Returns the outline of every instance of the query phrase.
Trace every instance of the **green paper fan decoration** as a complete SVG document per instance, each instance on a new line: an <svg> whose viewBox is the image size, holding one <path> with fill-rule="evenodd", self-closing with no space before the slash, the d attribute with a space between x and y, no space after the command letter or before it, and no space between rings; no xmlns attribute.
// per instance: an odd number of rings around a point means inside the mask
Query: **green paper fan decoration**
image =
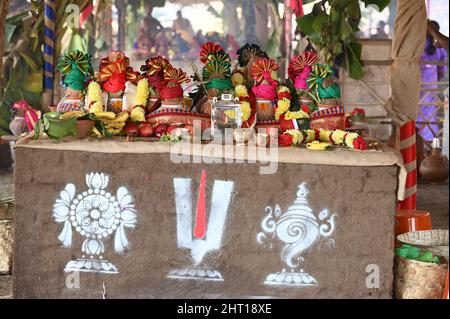
<svg viewBox="0 0 450 319"><path fill-rule="evenodd" d="M228 63L220 63L216 61L212 61L214 62L208 62L203 69L203 80L208 80L212 78L226 78L231 76L231 65Z"/></svg>
<svg viewBox="0 0 450 319"><path fill-rule="evenodd" d="M72 71L78 69L85 75L90 77L94 75L93 68L91 62L91 57L90 55L79 50L69 52L65 53L63 57L59 61L57 67L63 75L67 75Z"/></svg>
<svg viewBox="0 0 450 319"><path fill-rule="evenodd" d="M226 52L222 51L209 55L208 57L208 61L211 62L217 62L223 64L228 64L230 68L231 66L231 61L230 57Z"/></svg>
<svg viewBox="0 0 450 319"><path fill-rule="evenodd" d="M310 73L307 79L307 84L310 89L314 91L318 90L319 86L319 84L321 84L324 79L334 75L334 72L331 66L322 64L317 64L313 65Z"/></svg>

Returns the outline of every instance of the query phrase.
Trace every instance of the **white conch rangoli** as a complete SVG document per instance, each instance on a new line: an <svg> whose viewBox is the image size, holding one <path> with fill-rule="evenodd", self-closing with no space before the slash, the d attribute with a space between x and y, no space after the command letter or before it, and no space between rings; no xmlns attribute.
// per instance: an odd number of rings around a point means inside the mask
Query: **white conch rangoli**
<svg viewBox="0 0 450 319"><path fill-rule="evenodd" d="M257 234L257 242L273 249L273 242L277 239L284 244L281 250L281 260L288 266L290 271L284 269L280 272L269 274L265 280L265 284L272 285L303 286L315 286L319 284L314 277L303 271L303 269L297 270L303 260L302 253L311 247L321 237L328 237L333 234L335 227L336 214L330 215L327 209L322 210L317 217L322 223L321 225L308 204L307 197L309 192L305 182L298 187L297 197L294 204L283 214L279 205L275 205L274 211L270 206L266 208L267 215L262 221L261 226L263 231Z"/></svg>
<svg viewBox="0 0 450 319"><path fill-rule="evenodd" d="M64 223L63 229L58 238L65 247L72 247L72 228L84 238L81 249L83 254L81 259L69 261L65 268L66 272L78 271L108 273L118 273L116 266L103 258L105 246L103 241L115 233L114 244L114 250L118 253L122 253L130 246L125 233L125 228L134 228L137 221L137 212L134 206L133 198L127 188L119 187L115 196L106 190L109 183L109 176L102 173L91 173L86 175L87 190L77 194L75 184L68 183L60 193L53 207L53 216L58 223Z"/></svg>

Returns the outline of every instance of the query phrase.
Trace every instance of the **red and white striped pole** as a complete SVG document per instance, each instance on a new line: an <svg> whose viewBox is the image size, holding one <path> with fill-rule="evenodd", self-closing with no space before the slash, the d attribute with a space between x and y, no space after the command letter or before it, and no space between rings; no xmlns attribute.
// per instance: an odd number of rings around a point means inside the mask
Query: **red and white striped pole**
<svg viewBox="0 0 450 319"><path fill-rule="evenodd" d="M415 210L416 208L417 177L416 146L416 132L415 121L410 121L403 125L400 129L400 151L402 155L407 172L406 187L405 198L403 201L399 201L398 205L398 209L409 210Z"/></svg>

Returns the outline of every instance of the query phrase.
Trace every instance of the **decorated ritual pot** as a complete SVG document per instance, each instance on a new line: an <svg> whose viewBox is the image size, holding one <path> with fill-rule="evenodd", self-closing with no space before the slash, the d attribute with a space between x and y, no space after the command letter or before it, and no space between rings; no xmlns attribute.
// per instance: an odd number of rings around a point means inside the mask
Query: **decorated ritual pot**
<svg viewBox="0 0 450 319"><path fill-rule="evenodd" d="M161 105L161 109L176 111L187 111L187 110L184 103L183 98L176 98L172 99L166 99L162 100Z"/></svg>
<svg viewBox="0 0 450 319"><path fill-rule="evenodd" d="M199 105L199 113L209 115L211 115L211 111L214 97L220 98L217 96L210 96L209 94L207 100L203 103Z"/></svg>
<svg viewBox="0 0 450 319"><path fill-rule="evenodd" d="M272 101L267 99L257 98L256 101L256 106L257 112L256 110L257 116L257 120L258 122L269 121L273 121L275 118L275 109Z"/></svg>
<svg viewBox="0 0 450 319"><path fill-rule="evenodd" d="M433 147L432 154L424 159L420 165L419 170L421 176L425 179L430 182L442 182L448 179L449 171L449 167L448 158L441 153L441 149L439 143L439 139L435 138L433 141Z"/></svg>
<svg viewBox="0 0 450 319"><path fill-rule="evenodd" d="M83 109L83 101L81 97L73 98L69 97L65 97L58 103L57 108L57 112L63 112L61 113L73 111L78 111Z"/></svg>
<svg viewBox="0 0 450 319"><path fill-rule="evenodd" d="M310 129L340 130L345 130L345 116L344 109L339 106L335 106L329 108L321 109L311 114L310 119Z"/></svg>
<svg viewBox="0 0 450 319"><path fill-rule="evenodd" d="M322 99L317 105L320 111L321 110L331 108L338 106L341 106L342 104L340 100L341 99Z"/></svg>
<svg viewBox="0 0 450 319"><path fill-rule="evenodd" d="M118 114L122 112L123 104L124 106L123 99L123 92L118 93L110 94L109 95L107 107L107 110L114 113Z"/></svg>

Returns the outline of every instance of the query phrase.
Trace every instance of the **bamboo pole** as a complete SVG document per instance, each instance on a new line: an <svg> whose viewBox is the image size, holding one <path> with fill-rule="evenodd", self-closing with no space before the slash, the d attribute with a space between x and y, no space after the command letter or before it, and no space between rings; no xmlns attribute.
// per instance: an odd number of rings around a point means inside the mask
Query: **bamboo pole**
<svg viewBox="0 0 450 319"><path fill-rule="evenodd" d="M51 105L53 101L54 92L55 56L55 42L56 36L55 32L56 20L56 12L55 7L56 5L55 0L45 0L44 5L44 15L45 13L44 22L44 86L43 103L44 109Z"/></svg>
<svg viewBox="0 0 450 319"><path fill-rule="evenodd" d="M10 0L2 0L0 10L0 92L2 91L3 87L3 63L4 47L5 45L4 40L5 31L6 17L8 13L10 4Z"/></svg>

